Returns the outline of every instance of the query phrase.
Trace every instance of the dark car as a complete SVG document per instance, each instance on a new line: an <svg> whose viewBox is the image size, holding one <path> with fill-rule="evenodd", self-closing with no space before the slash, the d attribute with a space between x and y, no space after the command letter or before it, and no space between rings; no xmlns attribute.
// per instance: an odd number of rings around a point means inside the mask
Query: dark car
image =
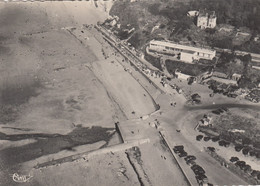
<svg viewBox="0 0 260 186"><path fill-rule="evenodd" d="M218 136L214 136L216 137L212 137L212 141L215 142L219 141L220 139L220 137Z"/></svg>
<svg viewBox="0 0 260 186"><path fill-rule="evenodd" d="M200 166L196 164L192 166L191 167L191 168L196 175L198 175L205 174L205 170Z"/></svg>
<svg viewBox="0 0 260 186"><path fill-rule="evenodd" d="M248 154L250 150L251 149L246 147L242 149L242 153L245 155L249 155Z"/></svg>
<svg viewBox="0 0 260 186"><path fill-rule="evenodd" d="M231 143L223 140L222 140L218 142L220 146L228 147L230 144Z"/></svg>
<svg viewBox="0 0 260 186"><path fill-rule="evenodd" d="M229 93L230 92L227 91L223 92L223 95L228 95Z"/></svg>
<svg viewBox="0 0 260 186"><path fill-rule="evenodd" d="M197 137L196 135L196 140L199 141L203 138L203 135L198 135Z"/></svg>
<svg viewBox="0 0 260 186"><path fill-rule="evenodd" d="M205 174L205 170L203 168L200 168L193 170L196 176L197 175L201 175Z"/></svg>
<svg viewBox="0 0 260 186"><path fill-rule="evenodd" d="M221 146L224 146L225 142L225 141L222 140L217 143Z"/></svg>
<svg viewBox="0 0 260 186"><path fill-rule="evenodd" d="M229 147L230 143L230 142L225 141L224 146L225 147Z"/></svg>
<svg viewBox="0 0 260 186"><path fill-rule="evenodd" d="M177 145L179 146L174 146L173 150L175 153L179 153L179 152L184 150L184 146L182 145Z"/></svg>
<svg viewBox="0 0 260 186"><path fill-rule="evenodd" d="M178 156L179 154L179 157L183 157L187 156L187 152L183 151L179 152Z"/></svg>
<svg viewBox="0 0 260 186"><path fill-rule="evenodd" d="M236 145L235 148L236 151L238 152L242 150L243 149L243 145Z"/></svg>
<svg viewBox="0 0 260 186"><path fill-rule="evenodd" d="M206 175L202 174L200 175L196 175L196 177L195 177L198 183L200 184L204 184L208 183L208 179Z"/></svg>
<svg viewBox="0 0 260 186"><path fill-rule="evenodd" d="M253 170L252 169L250 165L245 165L243 168L244 172L249 173Z"/></svg>
<svg viewBox="0 0 260 186"><path fill-rule="evenodd" d="M246 164L244 161L237 161L235 164L235 165L240 167L241 170Z"/></svg>
<svg viewBox="0 0 260 186"><path fill-rule="evenodd" d="M215 152L216 149L213 147L207 147L208 150L212 152Z"/></svg>
<svg viewBox="0 0 260 186"><path fill-rule="evenodd" d="M218 111L216 110L215 110L213 110L212 113L218 115L222 114Z"/></svg>
<svg viewBox="0 0 260 186"><path fill-rule="evenodd" d="M197 163L193 160L187 160L186 163L187 165L192 166L196 164Z"/></svg>
<svg viewBox="0 0 260 186"><path fill-rule="evenodd" d="M192 160L196 160L196 157L192 155L189 155L183 159L185 159L185 161Z"/></svg>
<svg viewBox="0 0 260 186"><path fill-rule="evenodd" d="M254 170L251 172L251 176L256 178L257 176L260 172L256 170Z"/></svg>
<svg viewBox="0 0 260 186"><path fill-rule="evenodd" d="M256 154L257 153L253 150L249 151L249 153L250 156L255 156Z"/></svg>
<svg viewBox="0 0 260 186"><path fill-rule="evenodd" d="M231 157L230 160L230 162L234 163L235 162L239 161L239 158L237 157Z"/></svg>
<svg viewBox="0 0 260 186"><path fill-rule="evenodd" d="M191 169L194 170L199 167L200 167L200 166L196 164L196 165L191 166Z"/></svg>
<svg viewBox="0 0 260 186"><path fill-rule="evenodd" d="M209 141L211 138L207 136L205 136L204 139L204 141Z"/></svg>
<svg viewBox="0 0 260 186"><path fill-rule="evenodd" d="M220 108L216 110L219 112L222 113L224 112L224 110Z"/></svg>
<svg viewBox="0 0 260 186"><path fill-rule="evenodd" d="M235 98L239 95L231 93L227 95L228 97Z"/></svg>
<svg viewBox="0 0 260 186"><path fill-rule="evenodd" d="M228 110L229 109L225 107L221 107L221 109L227 112Z"/></svg>

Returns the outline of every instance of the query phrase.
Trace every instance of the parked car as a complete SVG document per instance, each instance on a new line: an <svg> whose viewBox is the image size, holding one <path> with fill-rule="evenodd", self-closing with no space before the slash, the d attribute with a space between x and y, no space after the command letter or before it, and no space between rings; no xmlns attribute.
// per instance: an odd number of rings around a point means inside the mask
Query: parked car
<svg viewBox="0 0 260 186"><path fill-rule="evenodd" d="M230 162L234 163L235 162L239 161L239 158L237 157L231 157L230 160Z"/></svg>
<svg viewBox="0 0 260 186"><path fill-rule="evenodd" d="M260 172L257 176L257 179L260 180Z"/></svg>
<svg viewBox="0 0 260 186"><path fill-rule="evenodd" d="M256 170L253 170L251 173L251 175L252 177L257 178L257 175L260 174L260 171Z"/></svg>
<svg viewBox="0 0 260 186"><path fill-rule="evenodd" d="M187 160L186 163L187 165L192 166L196 164L197 163L193 160Z"/></svg>
<svg viewBox="0 0 260 186"><path fill-rule="evenodd" d="M237 161L235 164L235 165L240 167L241 170L246 164L245 161Z"/></svg>
<svg viewBox="0 0 260 186"><path fill-rule="evenodd" d="M243 168L244 172L249 173L253 170L252 169L251 166L247 164L247 166L246 164Z"/></svg>
<svg viewBox="0 0 260 186"><path fill-rule="evenodd" d="M255 156L256 154L257 153L253 150L249 151L249 153L250 156Z"/></svg>
<svg viewBox="0 0 260 186"><path fill-rule="evenodd" d="M212 113L218 115L222 114L218 111L216 110L215 110L213 110Z"/></svg>
<svg viewBox="0 0 260 186"><path fill-rule="evenodd" d="M196 135L196 140L199 141L203 138L203 135L198 135L197 137Z"/></svg>
<svg viewBox="0 0 260 186"><path fill-rule="evenodd" d="M227 112L228 110L229 109L225 107L221 107L221 109Z"/></svg>
<svg viewBox="0 0 260 186"><path fill-rule="evenodd" d="M228 147L230 144L231 143L223 140L222 140L218 142L220 146Z"/></svg>
<svg viewBox="0 0 260 186"><path fill-rule="evenodd" d="M176 145L178 146L174 146L173 150L176 154L177 153L184 150L184 146L182 145Z"/></svg>
<svg viewBox="0 0 260 186"><path fill-rule="evenodd" d="M215 152L216 149L213 147L207 147L208 150L212 152Z"/></svg>
<svg viewBox="0 0 260 186"><path fill-rule="evenodd" d="M236 151L238 152L242 150L243 149L243 145L236 145L235 148Z"/></svg>
<svg viewBox="0 0 260 186"><path fill-rule="evenodd" d="M214 136L216 137L212 137L212 141L215 142L219 141L220 139L220 137L218 136Z"/></svg>
<svg viewBox="0 0 260 186"><path fill-rule="evenodd" d="M251 149L246 147L244 148L243 148L242 152L244 155L248 155L248 154L250 150Z"/></svg>
<svg viewBox="0 0 260 186"><path fill-rule="evenodd" d="M200 166L196 164L192 166L191 167L191 168L195 174L196 175L198 175L205 174L205 170Z"/></svg>
<svg viewBox="0 0 260 186"><path fill-rule="evenodd" d="M183 149L183 151L181 151L178 153L179 157L183 157L187 156L187 151L186 153Z"/></svg>
<svg viewBox="0 0 260 186"><path fill-rule="evenodd" d="M204 139L204 141L209 141L211 138L207 136L205 136Z"/></svg>
<svg viewBox="0 0 260 186"><path fill-rule="evenodd" d="M196 160L196 157L192 155L189 155L183 159L185 159L185 161L192 160Z"/></svg>
<svg viewBox="0 0 260 186"><path fill-rule="evenodd" d="M219 109L217 109L218 112L223 113L224 113L224 109L223 111L220 107Z"/></svg>
<svg viewBox="0 0 260 186"><path fill-rule="evenodd" d="M208 183L208 179L206 175L204 174L200 174L202 175L196 175L196 179L199 184L204 184Z"/></svg>

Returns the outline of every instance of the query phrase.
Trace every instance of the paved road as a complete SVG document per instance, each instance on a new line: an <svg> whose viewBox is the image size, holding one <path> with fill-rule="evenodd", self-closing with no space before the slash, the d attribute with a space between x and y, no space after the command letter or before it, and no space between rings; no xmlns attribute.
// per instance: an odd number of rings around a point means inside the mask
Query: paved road
<svg viewBox="0 0 260 186"><path fill-rule="evenodd" d="M186 116L190 114L185 108L180 108L169 112L164 115L158 115L157 117L161 123L162 128L167 132L168 136L168 140L172 142L175 145L183 144L188 154L195 155L197 158L196 163L200 165L204 168L209 179L209 182L213 184L224 185L236 185L240 184L247 185L247 183L236 175L231 172L227 169L222 166L206 152L198 145L196 140L195 140L197 133L194 129L196 125L195 118L190 116L187 120ZM180 129L182 131L180 133L176 132L176 129ZM185 164L183 159L179 161ZM193 173L188 176L195 176ZM204 112L202 110L201 114ZM200 113L198 112L196 115Z"/></svg>
<svg viewBox="0 0 260 186"><path fill-rule="evenodd" d="M170 142L172 146L179 144L184 144L185 148L188 153L196 156L197 158L196 162L204 168L209 179L210 183L221 185L225 185L240 184L247 185L247 183L227 169L223 167L214 159L200 146L196 144L197 142L195 139L197 134L194 129L196 125L195 118L190 117L187 121L185 118L185 116L198 111L190 111L182 106L185 105L185 100L182 95L175 93L175 97L171 98L166 95L162 95L158 97L157 102L162 106L163 114L156 114L151 118L157 118L160 122L162 127L167 133L167 137ZM177 103L177 107L169 107L170 99L175 99ZM192 171L188 170L189 168L187 164L187 172L188 176L193 177L193 181L195 176ZM175 129L181 129L181 133L177 133ZM185 165L184 159L180 159L180 162ZM201 114L206 111L200 110Z"/></svg>

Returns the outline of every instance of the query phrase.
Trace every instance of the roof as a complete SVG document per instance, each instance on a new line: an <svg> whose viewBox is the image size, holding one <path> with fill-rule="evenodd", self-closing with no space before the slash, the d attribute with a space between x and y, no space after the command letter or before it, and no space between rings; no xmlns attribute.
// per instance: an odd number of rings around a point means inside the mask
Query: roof
<svg viewBox="0 0 260 186"><path fill-rule="evenodd" d="M176 48L184 50L194 51L195 52L199 52L215 55L216 51L214 50L203 48L196 47L184 45L179 45L181 44L174 43L170 41L163 41L154 40L150 41L150 44L153 44L165 46L169 47Z"/></svg>
<svg viewBox="0 0 260 186"><path fill-rule="evenodd" d="M235 73L231 76L236 77L241 77L243 75Z"/></svg>
<svg viewBox="0 0 260 186"><path fill-rule="evenodd" d="M214 71L213 74L213 76L222 77L223 77L227 78L228 76L228 75L222 72Z"/></svg>
<svg viewBox="0 0 260 186"><path fill-rule="evenodd" d="M194 52L196 51L187 50L182 50L182 52L192 54L196 53Z"/></svg>
<svg viewBox="0 0 260 186"><path fill-rule="evenodd" d="M203 17L216 18L215 11L201 10L199 10L199 17Z"/></svg>

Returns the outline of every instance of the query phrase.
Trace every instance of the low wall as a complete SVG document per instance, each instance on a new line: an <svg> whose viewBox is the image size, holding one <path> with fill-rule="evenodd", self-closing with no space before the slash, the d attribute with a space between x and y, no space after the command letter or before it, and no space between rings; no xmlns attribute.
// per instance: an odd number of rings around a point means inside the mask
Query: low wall
<svg viewBox="0 0 260 186"><path fill-rule="evenodd" d="M159 131L159 133L167 145L172 155L176 161L178 166L183 174L187 182L190 186L192 186L192 184L186 173L182 168L179 162L170 146L168 141L165 135L164 131Z"/></svg>
<svg viewBox="0 0 260 186"><path fill-rule="evenodd" d="M212 157L223 165L227 165L225 167L231 171L233 173L237 175L241 178L248 183L255 185L259 185L260 183L260 182L255 179L248 174L244 172L238 167L232 163L228 162L223 158L216 153L217 152L212 152L205 148L205 151L212 156Z"/></svg>
<svg viewBox="0 0 260 186"><path fill-rule="evenodd" d="M92 151L86 152L81 153L66 157L50 161L38 164L34 168L38 169L39 168L44 168L50 166L52 166L68 162L72 162L79 159L86 159L97 155L109 153L113 153L131 148L135 146L138 146L142 144L149 143L150 143L150 139L148 137L147 139L143 139L129 142L130 143L125 143L108 147Z"/></svg>

